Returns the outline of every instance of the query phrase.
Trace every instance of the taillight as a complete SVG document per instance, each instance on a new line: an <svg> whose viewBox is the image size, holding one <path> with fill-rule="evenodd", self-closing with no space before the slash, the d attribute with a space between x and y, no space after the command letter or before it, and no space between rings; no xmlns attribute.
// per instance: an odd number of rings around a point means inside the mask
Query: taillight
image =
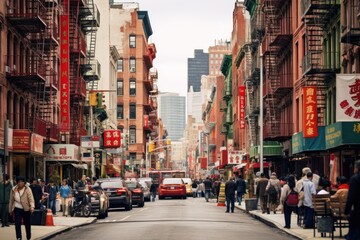
<svg viewBox="0 0 360 240"><path fill-rule="evenodd" d="M126 193L126 189L122 188L120 188L116 190L116 194L118 195L122 195L122 194Z"/></svg>
<svg viewBox="0 0 360 240"><path fill-rule="evenodd" d="M91 196L92 195L96 195L96 191L90 191Z"/></svg>
<svg viewBox="0 0 360 240"><path fill-rule="evenodd" d="M142 192L141 189L134 189L133 192L136 193L141 193Z"/></svg>

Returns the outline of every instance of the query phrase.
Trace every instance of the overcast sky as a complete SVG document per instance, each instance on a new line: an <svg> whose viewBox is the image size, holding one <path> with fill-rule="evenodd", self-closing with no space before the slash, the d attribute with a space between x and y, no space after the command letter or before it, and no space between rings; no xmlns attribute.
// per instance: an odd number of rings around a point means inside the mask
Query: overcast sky
<svg viewBox="0 0 360 240"><path fill-rule="evenodd" d="M230 40L232 28L232 15L235 4L235 0L138 0L140 10L148 11L153 34L149 39L149 42L155 43L157 50L157 55L153 65L158 69L159 78L158 87L161 92L176 92L183 96L186 96L187 80L187 58L194 57L194 49L203 49L208 53L208 47L215 45L215 40Z"/></svg>

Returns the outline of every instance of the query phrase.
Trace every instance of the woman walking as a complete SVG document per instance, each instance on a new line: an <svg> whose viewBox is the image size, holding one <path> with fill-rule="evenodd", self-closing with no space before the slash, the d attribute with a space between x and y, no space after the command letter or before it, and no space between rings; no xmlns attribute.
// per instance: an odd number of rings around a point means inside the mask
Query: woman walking
<svg viewBox="0 0 360 240"><path fill-rule="evenodd" d="M296 203L292 206L288 205L288 201L287 200L290 194L291 193L295 193L296 197L298 195L295 191L294 189L295 187L295 177L292 175L290 175L287 180L287 184L285 184L282 190L280 201L283 206L284 217L285 219L285 224L284 228L286 228L290 229L291 225L291 214L294 209L295 207L296 209Z"/></svg>
<svg viewBox="0 0 360 240"><path fill-rule="evenodd" d="M61 187L60 188L60 193L62 208L63 216L67 216L68 214L68 210L69 200L71 196L71 188L68 184L68 183L67 179L64 179Z"/></svg>
<svg viewBox="0 0 360 240"><path fill-rule="evenodd" d="M281 187L279 179L278 180L275 172L273 172L268 183L266 187L266 191L268 196L268 200L270 211L269 209L268 212L269 215L269 211L275 212L273 213L276 214L276 210L279 205L280 196L281 192Z"/></svg>
<svg viewBox="0 0 360 240"><path fill-rule="evenodd" d="M17 177L16 181L17 185L13 188L10 195L9 209L10 215L14 214L15 218L15 224L16 236L17 240L22 240L21 225L21 221L23 220L25 226L26 232L26 238L29 240L31 239L31 225L30 218L32 213L34 212L35 204L32 192L30 188L25 185L25 179L22 177Z"/></svg>

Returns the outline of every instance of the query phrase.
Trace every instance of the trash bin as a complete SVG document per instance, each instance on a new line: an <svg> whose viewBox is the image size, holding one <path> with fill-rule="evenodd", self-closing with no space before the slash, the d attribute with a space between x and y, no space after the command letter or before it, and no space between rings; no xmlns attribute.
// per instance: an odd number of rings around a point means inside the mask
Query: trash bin
<svg viewBox="0 0 360 240"><path fill-rule="evenodd" d="M245 199L245 204L246 212L253 211L253 210L257 210L257 198L249 198Z"/></svg>
<svg viewBox="0 0 360 240"><path fill-rule="evenodd" d="M34 225L45 225L46 218L46 214L47 212L45 208L45 210L43 209L35 209L33 214L31 214L31 224Z"/></svg>

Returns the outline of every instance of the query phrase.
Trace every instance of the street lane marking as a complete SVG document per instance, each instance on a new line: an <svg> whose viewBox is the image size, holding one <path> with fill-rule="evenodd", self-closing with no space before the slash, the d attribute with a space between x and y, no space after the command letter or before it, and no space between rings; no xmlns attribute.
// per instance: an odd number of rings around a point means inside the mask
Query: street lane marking
<svg viewBox="0 0 360 240"><path fill-rule="evenodd" d="M149 208L144 208L140 210L137 212L141 212L147 210Z"/></svg>
<svg viewBox="0 0 360 240"><path fill-rule="evenodd" d="M130 215L128 216L127 216L119 220L119 221L123 221L132 216Z"/></svg>

